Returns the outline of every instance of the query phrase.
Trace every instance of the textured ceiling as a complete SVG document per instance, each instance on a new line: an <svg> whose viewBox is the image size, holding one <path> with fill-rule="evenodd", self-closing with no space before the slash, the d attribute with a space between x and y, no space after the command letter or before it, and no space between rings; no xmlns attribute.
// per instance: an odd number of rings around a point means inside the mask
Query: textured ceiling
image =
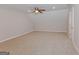
<svg viewBox="0 0 79 59"><path fill-rule="evenodd" d="M5 5L7 4L3 4L1 5L0 6L1 8L5 8L9 9L16 10L23 12L29 12L27 11L34 9L32 8L37 7L42 8L47 10L45 11L50 11L63 9L69 8L69 5L67 4L9 4ZM55 7L55 9L52 8Z"/></svg>

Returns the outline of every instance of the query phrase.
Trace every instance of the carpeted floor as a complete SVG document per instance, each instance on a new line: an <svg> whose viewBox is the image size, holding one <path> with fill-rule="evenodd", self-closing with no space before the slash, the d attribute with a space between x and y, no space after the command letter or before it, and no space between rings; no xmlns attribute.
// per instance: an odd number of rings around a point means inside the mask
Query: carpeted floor
<svg viewBox="0 0 79 59"><path fill-rule="evenodd" d="M7 42L0 43L0 51L3 51L10 52L10 54L15 55L67 55L78 54L73 45L71 40L69 39L68 38L66 33L61 33L47 32L32 32L30 33L17 38L6 41Z"/></svg>

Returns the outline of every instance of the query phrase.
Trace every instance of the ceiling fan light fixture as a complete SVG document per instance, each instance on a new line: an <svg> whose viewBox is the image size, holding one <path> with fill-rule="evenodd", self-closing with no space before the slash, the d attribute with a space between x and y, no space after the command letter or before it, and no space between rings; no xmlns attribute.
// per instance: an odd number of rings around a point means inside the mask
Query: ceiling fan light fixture
<svg viewBox="0 0 79 59"><path fill-rule="evenodd" d="M46 10L45 9L41 9L36 7L36 8L33 9L33 13L37 14L42 13L44 13L42 12Z"/></svg>
<svg viewBox="0 0 79 59"><path fill-rule="evenodd" d="M39 13L39 11L37 10L35 10L35 13Z"/></svg>

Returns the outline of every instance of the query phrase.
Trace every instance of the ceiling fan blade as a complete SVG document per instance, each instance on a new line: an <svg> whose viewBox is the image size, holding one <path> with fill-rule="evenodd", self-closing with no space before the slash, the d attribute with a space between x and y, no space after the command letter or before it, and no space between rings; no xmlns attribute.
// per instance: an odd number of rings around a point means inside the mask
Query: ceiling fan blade
<svg viewBox="0 0 79 59"><path fill-rule="evenodd" d="M40 11L45 11L45 9L40 9Z"/></svg>
<svg viewBox="0 0 79 59"><path fill-rule="evenodd" d="M38 10L40 9L36 7L36 8L33 9Z"/></svg>
<svg viewBox="0 0 79 59"><path fill-rule="evenodd" d="M44 12L40 11L38 12L42 13Z"/></svg>

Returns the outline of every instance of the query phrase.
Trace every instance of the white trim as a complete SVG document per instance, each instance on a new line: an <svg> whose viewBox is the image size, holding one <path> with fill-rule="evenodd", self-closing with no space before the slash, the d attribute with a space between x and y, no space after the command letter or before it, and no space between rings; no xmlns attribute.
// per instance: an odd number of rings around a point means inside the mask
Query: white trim
<svg viewBox="0 0 79 59"><path fill-rule="evenodd" d="M79 55L79 50L77 46L77 45L73 39L72 41L73 45L76 50L78 53Z"/></svg>
<svg viewBox="0 0 79 59"><path fill-rule="evenodd" d="M19 34L15 36L10 37L0 41L0 43L7 41L20 36L33 32L34 31L30 31L28 32L24 32L26 33Z"/></svg>
<svg viewBox="0 0 79 59"><path fill-rule="evenodd" d="M74 7L72 7L71 13L73 14L71 15L73 18L71 19L72 23L73 24L71 24L73 28L72 28L71 32L72 31L71 37L70 38L72 41L74 47L78 53L79 55L79 49L75 41L74 34L75 30L74 32L74 28L75 24L74 26ZM69 20L70 20L70 19L69 18ZM69 36L70 36L70 35L69 34Z"/></svg>

